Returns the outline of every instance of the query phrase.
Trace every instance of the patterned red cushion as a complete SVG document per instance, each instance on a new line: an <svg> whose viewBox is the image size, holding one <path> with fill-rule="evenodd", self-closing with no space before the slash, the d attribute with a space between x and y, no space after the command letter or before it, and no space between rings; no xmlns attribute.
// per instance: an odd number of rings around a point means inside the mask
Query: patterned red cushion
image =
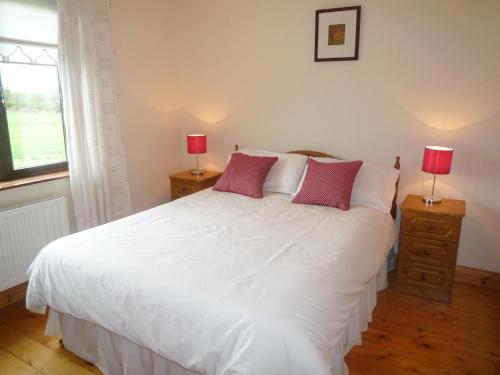
<svg viewBox="0 0 500 375"><path fill-rule="evenodd" d="M277 161L279 157L269 157L251 156L240 153L233 153L229 162L223 174L215 184L214 190L228 192L236 193L252 197L259 198L263 198L263 186L266 178L271 168Z"/></svg>
<svg viewBox="0 0 500 375"><path fill-rule="evenodd" d="M323 163L310 159L308 162L307 172L301 189L292 202L294 203L329 206L338 208L345 211L349 210L351 194L354 181L359 170L363 163L362 161L358 161L337 163Z"/></svg>

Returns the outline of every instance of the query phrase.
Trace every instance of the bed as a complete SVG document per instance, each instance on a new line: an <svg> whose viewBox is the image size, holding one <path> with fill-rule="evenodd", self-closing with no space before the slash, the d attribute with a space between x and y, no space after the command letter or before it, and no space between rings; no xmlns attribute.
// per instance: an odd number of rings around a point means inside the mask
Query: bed
<svg viewBox="0 0 500 375"><path fill-rule="evenodd" d="M347 212L326 207L291 204L289 195L267 192L262 200L207 189L141 213L57 240L42 250L30 268L27 306L31 311L43 313L49 308L47 335L62 335L65 347L109 374L347 374L344 355L355 345L361 343L361 332L366 329L376 302L376 292L386 286L386 257L396 238L394 221L391 215L370 207L354 206Z"/></svg>

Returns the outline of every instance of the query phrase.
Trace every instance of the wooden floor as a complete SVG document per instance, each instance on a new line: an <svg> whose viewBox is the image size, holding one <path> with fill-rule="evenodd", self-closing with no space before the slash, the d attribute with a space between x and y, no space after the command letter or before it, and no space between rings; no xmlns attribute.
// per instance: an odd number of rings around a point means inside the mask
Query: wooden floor
<svg viewBox="0 0 500 375"><path fill-rule="evenodd" d="M346 358L351 375L431 374L500 375L500 291L480 286L457 282L454 289L453 302L449 305L396 293L390 289L379 293L379 301L369 330L363 334L363 345L355 347ZM45 317L27 312L21 302L0 310L0 375L25 374L60 374L67 375L90 374L101 374L98 370L60 347L57 337L48 337L44 336Z"/></svg>

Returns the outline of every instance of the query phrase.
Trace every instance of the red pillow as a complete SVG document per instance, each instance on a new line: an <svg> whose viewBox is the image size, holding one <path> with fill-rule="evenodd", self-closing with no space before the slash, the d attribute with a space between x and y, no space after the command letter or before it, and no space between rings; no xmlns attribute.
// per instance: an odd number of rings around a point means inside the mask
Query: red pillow
<svg viewBox="0 0 500 375"><path fill-rule="evenodd" d="M263 198L263 186L266 178L271 168L277 161L279 157L269 157L251 156L240 153L233 153L229 162L223 174L218 180L214 186L214 190L228 192L236 193L252 197L259 198Z"/></svg>
<svg viewBox="0 0 500 375"><path fill-rule="evenodd" d="M359 170L363 163L362 161L345 162L337 163L323 163L310 159L307 165L307 172L301 189L292 202L294 203L329 206L338 208L345 211L349 210L351 194L354 181Z"/></svg>

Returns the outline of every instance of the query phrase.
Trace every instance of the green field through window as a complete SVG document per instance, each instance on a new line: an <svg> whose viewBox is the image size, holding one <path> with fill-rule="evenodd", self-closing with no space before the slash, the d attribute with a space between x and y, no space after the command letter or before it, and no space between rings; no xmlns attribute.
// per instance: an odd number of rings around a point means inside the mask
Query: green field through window
<svg viewBox="0 0 500 375"><path fill-rule="evenodd" d="M53 164L66 161L66 155L63 125L61 111L57 70L56 66L41 66L21 64L2 64L0 72L4 94L10 143L12 152L13 166L15 170Z"/></svg>

